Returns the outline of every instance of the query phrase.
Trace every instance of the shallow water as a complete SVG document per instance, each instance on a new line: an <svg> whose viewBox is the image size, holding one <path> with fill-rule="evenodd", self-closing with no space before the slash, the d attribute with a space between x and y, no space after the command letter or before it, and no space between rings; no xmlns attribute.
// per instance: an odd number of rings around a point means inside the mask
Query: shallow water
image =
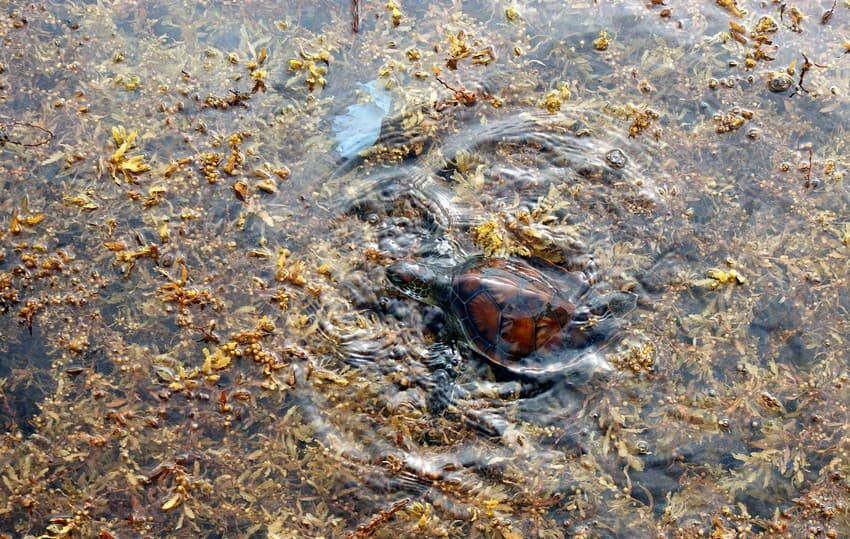
<svg viewBox="0 0 850 539"><path fill-rule="evenodd" d="M847 4L698 2L664 5L642 2L359 2L358 32L348 2L38 3L5 8L0 19L0 191L0 490L0 531L18 536L341 537L566 537L848 535L848 249L850 245L846 150L850 81ZM544 380L518 376L480 358L445 333L446 314L400 295L385 279L385 267L406 258L450 267L477 254L539 257L590 276L599 287L636 294L637 308L617 318L617 334L599 346L595 372ZM354 158L342 157L372 138L379 123L378 139ZM362 133L351 134L351 117L367 118Z"/></svg>

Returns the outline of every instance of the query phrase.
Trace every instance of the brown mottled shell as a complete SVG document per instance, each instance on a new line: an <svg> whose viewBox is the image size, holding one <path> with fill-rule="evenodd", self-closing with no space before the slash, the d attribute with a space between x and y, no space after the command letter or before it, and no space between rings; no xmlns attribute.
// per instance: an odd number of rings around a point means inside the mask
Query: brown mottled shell
<svg viewBox="0 0 850 539"><path fill-rule="evenodd" d="M527 262L523 260L475 257L455 269L453 276L450 308L471 345L495 363L511 369L523 370L529 356L565 348L582 348L588 344L591 334L585 331L585 325L575 319L591 290L583 274L570 272L543 262Z"/></svg>

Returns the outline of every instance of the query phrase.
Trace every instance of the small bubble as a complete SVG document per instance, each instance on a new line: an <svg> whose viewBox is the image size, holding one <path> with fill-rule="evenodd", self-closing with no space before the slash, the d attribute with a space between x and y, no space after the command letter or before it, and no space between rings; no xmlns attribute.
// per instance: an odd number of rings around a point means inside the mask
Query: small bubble
<svg viewBox="0 0 850 539"><path fill-rule="evenodd" d="M615 168L623 168L627 164L628 158L622 150L615 148L606 153L605 158L610 165Z"/></svg>
<svg viewBox="0 0 850 539"><path fill-rule="evenodd" d="M786 91L793 83L791 76L783 72L772 72L768 74L769 79L768 82L768 89L772 92L776 93Z"/></svg>

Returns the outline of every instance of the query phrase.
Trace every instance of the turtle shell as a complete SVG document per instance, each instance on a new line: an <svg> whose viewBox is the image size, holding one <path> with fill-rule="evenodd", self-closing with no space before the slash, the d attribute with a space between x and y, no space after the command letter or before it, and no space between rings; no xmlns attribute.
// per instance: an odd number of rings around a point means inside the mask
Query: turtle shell
<svg viewBox="0 0 850 539"><path fill-rule="evenodd" d="M583 273L570 272L541 260L530 260L474 257L455 269L452 277L449 309L456 319L460 329L472 347L495 363L512 370L523 371L549 371L563 363L568 352L582 349L605 338L611 327L608 305L596 294Z"/></svg>

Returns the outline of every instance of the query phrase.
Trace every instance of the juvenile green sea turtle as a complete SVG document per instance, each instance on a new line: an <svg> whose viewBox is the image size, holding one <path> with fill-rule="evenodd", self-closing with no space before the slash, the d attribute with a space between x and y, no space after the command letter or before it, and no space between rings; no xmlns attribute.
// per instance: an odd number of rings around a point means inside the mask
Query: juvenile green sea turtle
<svg viewBox="0 0 850 539"><path fill-rule="evenodd" d="M535 375L567 370L577 363L590 346L608 339L616 328L613 315L630 311L635 305L634 295L622 292L598 293L583 272L572 272L538 259L496 258L475 256L452 268L401 261L387 267L387 278L407 296L442 308L448 316L450 327L469 347L494 363L517 373Z"/></svg>

